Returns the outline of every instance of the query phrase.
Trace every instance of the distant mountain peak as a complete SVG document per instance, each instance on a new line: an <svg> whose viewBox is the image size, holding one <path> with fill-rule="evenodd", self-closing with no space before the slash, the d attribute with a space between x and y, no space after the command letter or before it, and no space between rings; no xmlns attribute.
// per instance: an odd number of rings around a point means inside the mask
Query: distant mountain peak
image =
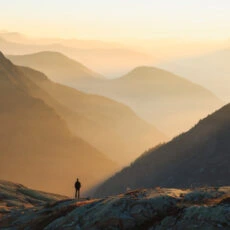
<svg viewBox="0 0 230 230"><path fill-rule="evenodd" d="M68 57L63 54L60 52L55 51L51 51L47 50L49 51L42 51L34 53L28 54L31 55L35 55L33 56L39 55L43 55L56 56L68 58Z"/></svg>
<svg viewBox="0 0 230 230"><path fill-rule="evenodd" d="M172 77L179 77L169 72L159 68L148 66L140 66L138 67L137 67L121 78L119 79L132 80L154 80L160 78L161 80L168 78L172 79Z"/></svg>
<svg viewBox="0 0 230 230"><path fill-rule="evenodd" d="M42 72L46 74L50 79L60 83L65 83L66 81L69 83L74 82L75 79L87 80L91 80L100 78L104 78L100 74L96 73L88 68L86 66L75 60L70 58L59 52L51 51L40 51L42 52L33 53L25 55L9 55L8 58L15 64L32 68Z"/></svg>
<svg viewBox="0 0 230 230"><path fill-rule="evenodd" d="M9 57L24 57L31 58L35 57L45 59L49 61L52 61L51 57L52 58L56 58L55 61L58 61L59 58L62 62L64 58L66 60L67 59L71 61L73 61L79 64L78 62L59 52L53 51L39 51L41 52L32 53L24 55L19 55L15 56L13 55L9 55Z"/></svg>

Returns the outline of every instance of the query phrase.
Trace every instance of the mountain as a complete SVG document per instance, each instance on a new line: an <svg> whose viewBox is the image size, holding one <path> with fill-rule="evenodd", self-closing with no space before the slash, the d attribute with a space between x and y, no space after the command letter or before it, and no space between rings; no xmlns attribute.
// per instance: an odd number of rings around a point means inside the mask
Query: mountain
<svg viewBox="0 0 230 230"><path fill-rule="evenodd" d="M1 38L10 42L19 42L26 43L28 39L26 36L26 35L16 32L0 31L0 36Z"/></svg>
<svg viewBox="0 0 230 230"><path fill-rule="evenodd" d="M197 121L218 108L223 104L215 95L203 87L193 83L179 76L164 70L152 67L142 66L144 67L138 67L131 71L127 74L120 78L112 80L94 82L85 84L80 83L73 85L78 89L93 93L101 94L128 105L141 117L153 124L156 124L163 132L172 137L192 127Z"/></svg>
<svg viewBox="0 0 230 230"><path fill-rule="evenodd" d="M172 137L190 128L199 120L223 105L222 101L218 99L215 95L203 87L193 83L179 76L164 70L152 67L142 66L134 69L125 75L119 78L111 80L102 79L94 76L93 71L88 70L92 77L79 78L79 69L76 64L74 65L78 70L71 73L69 65L65 64L69 59L61 54L49 52L45 52L26 56L8 56L14 63L35 68L43 72L55 80L60 79L62 83L83 91L104 96L125 104L132 108L138 115L150 123L156 125L161 130L169 136ZM40 61L36 61L36 55L42 60L46 60L46 68L40 64ZM58 62L61 69L57 68L56 61L51 61L53 56L61 58ZM46 57L42 58L44 53Z"/></svg>
<svg viewBox="0 0 230 230"><path fill-rule="evenodd" d="M52 55L60 56L59 66L63 66L63 71L59 69L58 72L54 61L51 64L47 59L47 68L41 67L34 63L40 63L33 57L38 55L42 59L41 57L43 53L25 56L8 56L14 63L39 69L50 76L52 75L51 79L56 79L55 74L58 76L62 75L61 79L63 83L89 93L99 94L108 97L125 104L132 108L137 114L149 122L155 124L169 136L172 137L192 127L197 121L221 106L223 103L214 95L209 91L201 86L193 83L181 77L174 74L158 68L142 66L134 69L122 77L111 80L96 78L95 77L79 79L79 75L77 71L71 75L66 72L70 72L64 63L67 58L61 54L45 52L50 58L52 61ZM71 76L69 79L66 75ZM67 74L62 74L64 72Z"/></svg>
<svg viewBox="0 0 230 230"><path fill-rule="evenodd" d="M52 82L42 73L26 67L20 67L24 74L39 87L40 90L33 89L33 96L40 98L50 106L55 109L58 114L66 121L70 130L75 134L93 145L112 159L122 165L126 165L140 155L140 153L149 148L158 144L166 139L165 135L161 133L158 129L141 119L128 107L122 104L107 98L100 96L87 94L66 86Z"/></svg>
<svg viewBox="0 0 230 230"><path fill-rule="evenodd" d="M230 82L229 78L230 74L230 68L229 64L230 56L230 49L221 50L203 55L187 58L175 60L169 62L161 63L160 66L170 71L172 71L193 81L205 86L212 91L222 99L228 102L230 98L229 89Z"/></svg>
<svg viewBox="0 0 230 230"><path fill-rule="evenodd" d="M123 45L119 44L120 43L111 42L96 40L85 40L73 38L73 39L53 38L42 38L30 37L24 34L16 32L2 31L0 31L0 37L10 42L14 42L16 43L20 42L22 44L38 44L42 45L57 44L64 45L64 46L76 48L81 49L108 49L119 48L123 48Z"/></svg>
<svg viewBox="0 0 230 230"><path fill-rule="evenodd" d="M17 181L38 189L44 189L50 192L55 191L59 193L68 194L73 190L72 186L77 176L84 182L84 189L88 189L112 173L117 169L117 165L94 147L89 144L82 139L72 134L69 130L64 120L58 115L54 109L47 105L44 101L33 96L34 91L41 91L41 89L30 80L19 67L15 66L0 53L0 145L0 175L1 179Z"/></svg>
<svg viewBox="0 0 230 230"><path fill-rule="evenodd" d="M0 229L22 229L35 230L44 229L49 230L58 229L67 229L71 230L82 229L93 229L97 230L106 229L120 229L124 230L137 229L157 229L161 230L170 229L188 229L188 225L193 229L229 229L230 187L222 187L191 189L167 189L163 188L149 189L142 189L131 191L115 196L96 199L84 199L78 200L62 198L62 201L57 195L49 194L32 190L20 185L7 182L0 183L0 197L2 197L0 202L3 206L0 210ZM12 207L4 207L6 203ZM14 204L22 204L20 208Z"/></svg>
<svg viewBox="0 0 230 230"><path fill-rule="evenodd" d="M147 65L152 63L154 59L151 55L144 53L122 46L116 44L104 45L99 42L97 42L92 45L90 41L81 41L80 44L75 40L71 41L65 41L57 39L51 40L50 42L41 40L33 41L35 40L18 41L10 39L6 36L0 36L0 50L6 54L17 55L22 55L46 51L50 51L59 52L82 63L86 63L89 67L106 76L112 77L121 75L138 65Z"/></svg>
<svg viewBox="0 0 230 230"><path fill-rule="evenodd" d="M95 78L102 78L99 74L93 72L83 65L78 62L74 60L69 58L62 54L57 52L45 51L46 52L41 52L33 54L17 56L11 55L7 57L15 64L23 66L27 66L45 73L49 78L56 82L69 84L70 85L77 80L92 80Z"/></svg>
<svg viewBox="0 0 230 230"><path fill-rule="evenodd" d="M202 186L224 186L229 185L229 180L230 172L229 168L230 160L230 145L229 141L230 131L230 103L211 115L202 120L193 128L187 132L175 138L166 144L162 145L147 152L140 157L128 167L109 179L98 188L96 194L100 196L116 194L123 192L128 188L134 189L139 188L147 188L159 186L162 187L173 187L180 188Z"/></svg>

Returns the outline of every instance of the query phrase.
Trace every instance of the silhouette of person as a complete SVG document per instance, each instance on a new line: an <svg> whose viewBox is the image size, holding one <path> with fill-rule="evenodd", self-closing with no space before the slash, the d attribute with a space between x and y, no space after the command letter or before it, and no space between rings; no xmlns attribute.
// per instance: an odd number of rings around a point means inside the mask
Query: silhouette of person
<svg viewBox="0 0 230 230"><path fill-rule="evenodd" d="M75 194L75 198L80 199L80 194L81 182L80 184L78 177L77 180L75 183L75 191L76 189Z"/></svg>

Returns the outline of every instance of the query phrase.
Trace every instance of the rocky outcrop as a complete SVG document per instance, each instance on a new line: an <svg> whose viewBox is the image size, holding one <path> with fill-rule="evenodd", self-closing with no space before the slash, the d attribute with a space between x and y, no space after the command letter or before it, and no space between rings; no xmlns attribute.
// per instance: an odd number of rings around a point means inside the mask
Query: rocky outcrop
<svg viewBox="0 0 230 230"><path fill-rule="evenodd" d="M9 213L11 213L11 211L23 210L29 208L33 208L39 206L43 206L48 203L51 202L56 202L60 200L66 199L69 197L44 192L31 189L28 188L20 184L13 183L8 181L0 180L0 216Z"/></svg>
<svg viewBox="0 0 230 230"><path fill-rule="evenodd" d="M218 188L205 188L193 190L167 189L155 188L157 189L145 189L130 191L124 194L98 199L93 199L77 201L69 199L56 202L50 202L45 205L32 208L20 209L4 215L0 223L0 229L41 229L50 230L55 229L59 230L64 229L72 230L89 229L97 230L102 229L147 229L152 230L175 229L179 230L190 229L230 229L230 204L229 200L230 194L230 187L222 187Z"/></svg>

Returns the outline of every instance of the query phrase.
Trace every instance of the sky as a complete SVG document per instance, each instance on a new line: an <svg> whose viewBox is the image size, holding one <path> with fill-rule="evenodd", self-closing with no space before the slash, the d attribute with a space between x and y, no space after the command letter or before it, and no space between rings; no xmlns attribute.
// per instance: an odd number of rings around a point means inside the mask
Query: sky
<svg viewBox="0 0 230 230"><path fill-rule="evenodd" d="M72 38L75 37L83 39L119 40L132 38L137 39L168 38L180 37L194 39L230 39L230 0L136 0L67 0L63 1L57 0L0 0L1 13L0 30L15 31L27 34L32 36Z"/></svg>

